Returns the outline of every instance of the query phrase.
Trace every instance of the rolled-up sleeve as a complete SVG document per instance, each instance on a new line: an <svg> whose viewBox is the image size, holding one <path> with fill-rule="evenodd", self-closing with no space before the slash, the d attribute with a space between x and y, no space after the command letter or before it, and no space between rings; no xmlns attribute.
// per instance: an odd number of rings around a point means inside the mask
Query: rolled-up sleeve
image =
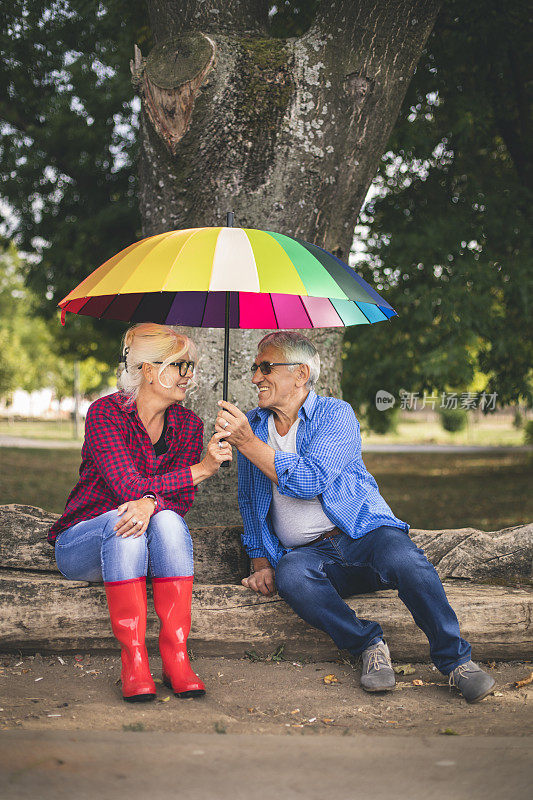
<svg viewBox="0 0 533 800"><path fill-rule="evenodd" d="M249 460L239 452L238 455L238 503L243 523L244 531L240 538L247 553L250 558L268 557L268 553L263 545L261 533L256 514L252 497L252 487L251 464Z"/></svg>
<svg viewBox="0 0 533 800"><path fill-rule="evenodd" d="M311 499L323 493L332 482L340 475L344 468L360 454L361 442L359 424L351 406L344 402L335 406L324 420L303 454L295 454L278 451L275 454L275 468L278 480L278 489L280 494L302 499Z"/></svg>

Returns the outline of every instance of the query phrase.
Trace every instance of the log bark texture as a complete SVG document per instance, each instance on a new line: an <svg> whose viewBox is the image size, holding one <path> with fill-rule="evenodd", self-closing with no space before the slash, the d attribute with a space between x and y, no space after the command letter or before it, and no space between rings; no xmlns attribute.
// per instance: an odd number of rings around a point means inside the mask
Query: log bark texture
<svg viewBox="0 0 533 800"><path fill-rule="evenodd" d="M471 528L436 531L419 531L412 529L410 535L414 542L423 549L442 579L526 583L532 578L533 542L533 523L493 532L483 532ZM0 507L0 568L7 569L57 573L53 550L45 539L47 531L57 516L38 508L13 504ZM241 578L248 574L248 559L241 545L240 536L242 526L190 527L194 545L195 577L196 583L209 584L239 583Z"/></svg>
<svg viewBox="0 0 533 800"><path fill-rule="evenodd" d="M65 580L58 572L51 547L45 541L46 531L57 516L29 506L11 505L0 507L0 651L20 650L25 652L114 648L103 586ZM460 622L463 635L472 643L476 658L531 658L533 635L533 591L525 586L486 586L457 578L487 578L528 583L533 547L533 524L489 534L473 530L412 532L414 541L425 550L442 577L456 579L445 583L446 592ZM302 622L279 597L269 598L258 597L240 585L240 578L247 573L248 563L240 545L239 527L192 529L195 546L195 573L191 648L206 654L242 655L248 647L267 654L283 643L287 655L323 658L334 657L336 651L329 638ZM395 659L427 659L427 641L415 625L407 609L392 590L353 597L347 602L360 616L380 621ZM150 611L148 640L151 647L156 647L157 626L154 614Z"/></svg>
<svg viewBox="0 0 533 800"><path fill-rule="evenodd" d="M0 570L0 651L46 652L117 649L111 632L104 590L102 586L63 580L48 574ZM338 652L329 637L305 624L279 597L267 598L256 596L242 586L196 584L193 591L192 617L193 621L189 645L196 653L242 657L246 649L252 648L262 654L271 653L283 643L285 655L294 657L335 658ZM533 651L533 631L532 627L533 593L527 590L469 584L459 586L456 582L444 585L450 602L458 617L462 634L473 645L474 659L530 659ZM404 605L392 590L351 597L347 602L360 617L380 621L394 659L428 660L429 650L426 638L418 628ZM157 648L158 623L153 610L150 587L147 644L152 650Z"/></svg>
<svg viewBox="0 0 533 800"><path fill-rule="evenodd" d="M148 0L156 53L137 55L131 67L143 98L140 163L140 205L145 236L171 229L225 224L226 211L234 210L237 226L269 229L303 237L347 259L358 214L440 4L439 0L329 0L321 5L311 29L298 39L272 39L268 32L268 3L258 0ZM211 433L221 392L222 364L222 332L209 329L191 332L203 354L199 367L200 387L191 403L206 422L206 437ZM239 524L236 501L236 465L202 486L190 518L197 524ZM231 332L230 399L246 410L257 403L245 369L253 359L262 331ZM326 329L312 333L324 361L319 391L340 397L340 331ZM201 53L207 37L214 47L214 62ZM156 116L163 124L153 127Z"/></svg>

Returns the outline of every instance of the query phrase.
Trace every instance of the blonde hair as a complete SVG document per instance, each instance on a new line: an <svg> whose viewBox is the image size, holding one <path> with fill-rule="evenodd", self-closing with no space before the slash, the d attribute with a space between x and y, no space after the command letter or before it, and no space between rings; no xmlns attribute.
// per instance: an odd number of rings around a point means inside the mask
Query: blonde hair
<svg viewBox="0 0 533 800"><path fill-rule="evenodd" d="M121 351L122 355L117 374L117 386L128 398L127 403L131 404L136 401L144 379L143 372L140 368L144 362L155 366L155 362L162 362L158 367L158 379L161 386L169 388L161 379L162 373L169 364L179 359L196 361L197 355L196 347L190 338L181 332L176 327L152 323L138 323L127 330L123 337ZM192 380L190 385L195 385Z"/></svg>

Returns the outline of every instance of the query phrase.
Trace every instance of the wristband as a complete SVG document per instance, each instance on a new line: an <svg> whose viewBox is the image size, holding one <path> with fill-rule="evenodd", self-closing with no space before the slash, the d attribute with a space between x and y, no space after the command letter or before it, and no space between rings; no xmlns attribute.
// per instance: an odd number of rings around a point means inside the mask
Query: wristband
<svg viewBox="0 0 533 800"><path fill-rule="evenodd" d="M154 504L154 510L157 508L158 504L157 498L155 494L153 493L147 493L143 495L143 498L147 498L152 500Z"/></svg>

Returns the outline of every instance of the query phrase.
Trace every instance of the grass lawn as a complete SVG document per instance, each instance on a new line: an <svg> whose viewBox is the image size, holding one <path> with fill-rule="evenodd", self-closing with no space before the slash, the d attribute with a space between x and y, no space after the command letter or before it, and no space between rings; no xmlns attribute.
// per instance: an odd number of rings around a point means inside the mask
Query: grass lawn
<svg viewBox="0 0 533 800"><path fill-rule="evenodd" d="M22 420L12 421L2 418L0 421L0 435L37 439L50 439L74 441L74 426L72 421L68 420ZM84 423L81 419L81 437L79 441L83 441L83 431Z"/></svg>
<svg viewBox="0 0 533 800"><path fill-rule="evenodd" d="M438 421L427 421L411 417L406 413L401 418L396 432L380 435L363 429L363 441L367 444L385 444L392 443L476 445L493 446L519 446L524 444L524 431L513 427L511 417L493 416L479 417L473 414L467 416L468 424L464 431L452 434L444 430ZM55 421L51 420L21 420L13 422L0 418L0 435L39 439L54 439L75 442L72 421L68 420ZM81 425L81 437L78 441L83 441L83 419Z"/></svg>
<svg viewBox="0 0 533 800"><path fill-rule="evenodd" d="M397 516L417 528L435 529L473 526L485 530L494 530L533 521L533 496L530 490L533 468L533 460L530 453L519 452L502 454L440 454L400 453L394 454L366 453L364 461L377 480L383 495ZM77 479L80 460L79 452L72 450L0 448L0 504L13 503L33 505L58 513L62 512L67 496Z"/></svg>
<svg viewBox="0 0 533 800"><path fill-rule="evenodd" d="M456 433L451 433L444 430L438 421L425 421L403 417L399 422L396 432L381 435L368 431L363 431L363 443L368 444L387 444L391 443L406 444L443 444L481 446L519 446L524 444L524 431L513 426L510 418L494 417L489 416L480 418L470 415L467 419L467 425L464 430Z"/></svg>

